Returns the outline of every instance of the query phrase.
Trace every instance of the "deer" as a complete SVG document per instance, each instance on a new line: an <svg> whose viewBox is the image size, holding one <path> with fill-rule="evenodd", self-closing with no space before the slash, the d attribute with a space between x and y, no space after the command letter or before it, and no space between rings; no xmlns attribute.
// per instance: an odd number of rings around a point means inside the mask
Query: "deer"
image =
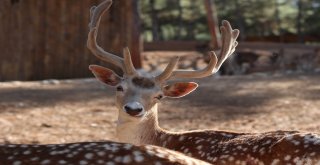
<svg viewBox="0 0 320 165"><path fill-rule="evenodd" d="M40 144L0 144L0 161L2 165L68 165L72 164L87 165L97 164L110 165L122 164L133 165L143 164L164 165L209 165L209 163L195 159L180 153L161 147L149 145L144 145L138 146L126 143L121 143L110 141L102 141L98 142L85 142L75 143L38 145Z"/></svg>
<svg viewBox="0 0 320 165"><path fill-rule="evenodd" d="M276 131L260 133L247 133L213 130L201 130L178 132L174 132L160 128L158 120L158 105L163 98L180 98L187 95L195 90L199 85L194 82L186 82L185 79L208 77L216 73L227 58L233 54L238 43L236 40L239 34L239 30L233 29L228 21L222 21L222 25L220 28L222 40L222 46L219 55L219 59L214 51L209 53L210 60L207 66L200 70L174 70L180 58L178 57L173 58L168 64L164 71L158 75L154 75L136 70L131 60L131 56L128 48L124 48L122 57L113 54L106 51L98 45L96 38L97 38L99 25L102 15L111 7L112 0L105 0L97 6L92 7L90 11L91 14L89 26L90 30L88 34L87 47L95 56L101 60L112 64L122 69L124 75L120 76L111 69L96 65L90 65L89 68L98 81L105 85L116 88L115 104L118 110L118 116L116 128L116 135L119 141L139 145L153 145L167 148L213 164L270 164L274 165L281 164L320 164L320 139L319 135L310 133L302 133L295 131ZM168 80L177 80L173 82Z"/></svg>

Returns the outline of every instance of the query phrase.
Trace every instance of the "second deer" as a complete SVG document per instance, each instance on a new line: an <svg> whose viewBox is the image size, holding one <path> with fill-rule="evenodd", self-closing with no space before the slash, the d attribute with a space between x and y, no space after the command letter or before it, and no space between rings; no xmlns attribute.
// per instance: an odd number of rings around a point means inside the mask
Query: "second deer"
<svg viewBox="0 0 320 165"><path fill-rule="evenodd" d="M118 164L135 165L143 164L158 165L209 165L209 163L186 156L183 154L160 147L148 145L141 146L137 146L130 144L113 142L111 141L106 141L102 142L84 142L80 143L58 144L43 145L29 144L0 144L0 164L3 165L72 165L114 165Z"/></svg>
<svg viewBox="0 0 320 165"><path fill-rule="evenodd" d="M103 60L119 67L123 70L124 75L120 76L116 74L110 69L95 65L90 65L90 69L99 81L116 89L116 105L119 111L117 127L117 136L120 141L139 145L144 144L150 144L164 147L184 153L190 156L216 164L320 164L320 137L317 135L307 134L291 131L280 131L261 133L240 133L210 130L203 130L184 132L172 132L162 129L158 123L158 105L159 101L166 97L173 98L179 98L184 96L195 90L198 85L193 82L179 82L171 84L166 83L169 79L180 78L201 78L209 76L217 72L225 60L234 52L237 45L238 44L236 40L239 34L239 30L233 30L228 21L223 21L221 29L222 37L222 48L219 55L219 60L214 52L210 53L211 60L206 68L197 71L179 70L173 71L178 62L179 58L174 58L160 75L149 75L143 74L135 70L132 63L130 54L128 49L124 49L124 59L105 51L97 44L96 39L100 20L102 15L110 6L112 2L111 0L103 1L99 6L92 8L91 13L90 31L88 35L88 47L94 55Z"/></svg>

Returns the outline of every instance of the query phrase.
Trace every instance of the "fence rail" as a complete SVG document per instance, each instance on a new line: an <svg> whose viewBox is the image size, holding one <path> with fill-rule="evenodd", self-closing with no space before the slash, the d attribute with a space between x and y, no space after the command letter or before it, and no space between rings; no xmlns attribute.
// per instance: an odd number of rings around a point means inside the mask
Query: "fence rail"
<svg viewBox="0 0 320 165"><path fill-rule="evenodd" d="M157 50L158 51L191 51L208 50L209 48L209 42L199 41L159 41L157 42L148 42L144 44L144 50L147 51L153 51ZM303 44L287 43L289 44L283 43L259 42L240 42L238 46L237 45L237 50L251 49L255 50L259 49L260 50L271 50L292 49L298 49L314 51L320 51L320 45L309 45Z"/></svg>

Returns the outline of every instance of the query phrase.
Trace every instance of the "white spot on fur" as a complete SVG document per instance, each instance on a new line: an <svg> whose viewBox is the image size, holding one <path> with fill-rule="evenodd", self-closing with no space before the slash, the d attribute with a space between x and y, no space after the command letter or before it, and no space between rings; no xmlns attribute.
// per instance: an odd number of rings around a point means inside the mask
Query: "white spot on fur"
<svg viewBox="0 0 320 165"><path fill-rule="evenodd" d="M138 162L138 163L143 161L144 159L144 157L140 155L136 155L134 158L135 161Z"/></svg>
<svg viewBox="0 0 320 165"><path fill-rule="evenodd" d="M200 139L196 141L195 144L197 144L203 141L204 140Z"/></svg>
<svg viewBox="0 0 320 165"><path fill-rule="evenodd" d="M124 156L124 157L122 161L122 163L123 163L127 164L131 162L132 160L130 156L131 155L128 155Z"/></svg>
<svg viewBox="0 0 320 165"><path fill-rule="evenodd" d="M288 161L292 158L291 157L290 155L286 155L284 158L284 160Z"/></svg>
<svg viewBox="0 0 320 165"><path fill-rule="evenodd" d="M265 148L263 146L259 151L260 155L264 155L265 153Z"/></svg>
<svg viewBox="0 0 320 165"><path fill-rule="evenodd" d="M130 150L132 148L132 144L125 144L123 148L128 149L126 150Z"/></svg>
<svg viewBox="0 0 320 165"><path fill-rule="evenodd" d="M100 151L96 154L99 156L104 156L106 153L104 151Z"/></svg>
<svg viewBox="0 0 320 165"><path fill-rule="evenodd" d="M284 138L289 141L291 141L293 138L293 136L291 135L287 136Z"/></svg>
<svg viewBox="0 0 320 165"><path fill-rule="evenodd" d="M116 156L114 160L115 162L120 163L122 159L122 157L120 156Z"/></svg>
<svg viewBox="0 0 320 165"><path fill-rule="evenodd" d="M196 147L198 150L201 150L203 146L201 145L200 145Z"/></svg>
<svg viewBox="0 0 320 165"><path fill-rule="evenodd" d="M182 141L186 138L184 136L180 136L179 139L179 141Z"/></svg>
<svg viewBox="0 0 320 165"><path fill-rule="evenodd" d="M229 155L222 155L221 154L220 159L225 159L229 157Z"/></svg>
<svg viewBox="0 0 320 165"><path fill-rule="evenodd" d="M31 151L28 150L23 152L24 155L28 155L31 154Z"/></svg>
<svg viewBox="0 0 320 165"><path fill-rule="evenodd" d="M41 160L41 165L45 165L50 163L51 161L47 159L42 161Z"/></svg>
<svg viewBox="0 0 320 165"><path fill-rule="evenodd" d="M68 147L71 148L71 149L79 146L81 144L73 144Z"/></svg>
<svg viewBox="0 0 320 165"><path fill-rule="evenodd" d="M296 140L292 140L291 142L295 145L297 146L300 145L300 142Z"/></svg>
<svg viewBox="0 0 320 165"><path fill-rule="evenodd" d="M56 155L57 153L57 151L53 151L48 154L52 155Z"/></svg>
<svg viewBox="0 0 320 165"><path fill-rule="evenodd" d="M104 164L106 162L103 160L97 160L97 163L100 164Z"/></svg>
<svg viewBox="0 0 320 165"><path fill-rule="evenodd" d="M107 165L115 165L115 163L110 161L105 164Z"/></svg>
<svg viewBox="0 0 320 165"><path fill-rule="evenodd" d="M59 163L60 164L64 164L68 163L64 160L59 160L58 164Z"/></svg>
<svg viewBox="0 0 320 165"><path fill-rule="evenodd" d="M93 153L87 153L86 155L85 153L85 158L88 159L92 159L94 155Z"/></svg>
<svg viewBox="0 0 320 165"><path fill-rule="evenodd" d="M89 163L87 161L83 160L82 159L79 163L81 164L79 165L87 165Z"/></svg>
<svg viewBox="0 0 320 165"><path fill-rule="evenodd" d="M13 162L13 165L21 165L23 163L20 161L17 161Z"/></svg>
<svg viewBox="0 0 320 165"><path fill-rule="evenodd" d="M266 144L266 145L271 143L271 140L267 140L265 144Z"/></svg>
<svg viewBox="0 0 320 165"><path fill-rule="evenodd" d="M29 146L25 145L21 145L22 148L27 148Z"/></svg>
<svg viewBox="0 0 320 165"><path fill-rule="evenodd" d="M139 151L133 151L133 155L138 156L136 155L140 155L143 154Z"/></svg>

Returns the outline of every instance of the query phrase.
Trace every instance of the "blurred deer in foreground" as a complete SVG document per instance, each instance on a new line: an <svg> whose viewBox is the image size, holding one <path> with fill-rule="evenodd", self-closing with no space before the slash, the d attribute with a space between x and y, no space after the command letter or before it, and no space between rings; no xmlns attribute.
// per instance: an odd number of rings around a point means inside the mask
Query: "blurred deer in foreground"
<svg viewBox="0 0 320 165"><path fill-rule="evenodd" d="M37 145L13 144L0 144L0 165L71 165L91 165L95 164L112 165L120 164L133 165L143 164L158 165L207 165L208 163L186 156L180 153L163 148L149 145L143 146L136 146L131 144L119 143L108 141L102 142L88 142L64 144Z"/></svg>
<svg viewBox="0 0 320 165"><path fill-rule="evenodd" d="M139 145L144 144L150 144L160 146L179 151L193 157L216 164L309 164L320 164L320 138L316 135L308 134L304 134L292 131L281 131L262 133L238 133L222 131L206 130L183 132L170 132L159 127L158 120L158 105L159 101L166 97L173 98L177 98L185 96L197 88L197 84L193 82L179 82L171 84L167 84L168 79L181 78L201 78L209 76L217 72L223 63L234 51L237 44L236 40L239 34L237 29L233 30L228 21L223 21L221 29L222 37L222 48L219 55L219 61L214 52L209 55L211 59L207 67L201 70L194 71L180 70L173 71L180 58L177 57L172 60L160 75L155 76L143 74L135 70L132 63L129 51L128 49L124 49L123 59L117 56L107 52L97 45L96 40L100 20L102 15L110 6L112 2L111 0L106 0L96 7L92 7L91 14L90 31L88 35L88 47L94 55L103 60L119 67L123 70L124 74L121 78L110 69L90 64L89 68L100 82L116 88L116 105L119 111L117 126L117 136L120 141Z"/></svg>

